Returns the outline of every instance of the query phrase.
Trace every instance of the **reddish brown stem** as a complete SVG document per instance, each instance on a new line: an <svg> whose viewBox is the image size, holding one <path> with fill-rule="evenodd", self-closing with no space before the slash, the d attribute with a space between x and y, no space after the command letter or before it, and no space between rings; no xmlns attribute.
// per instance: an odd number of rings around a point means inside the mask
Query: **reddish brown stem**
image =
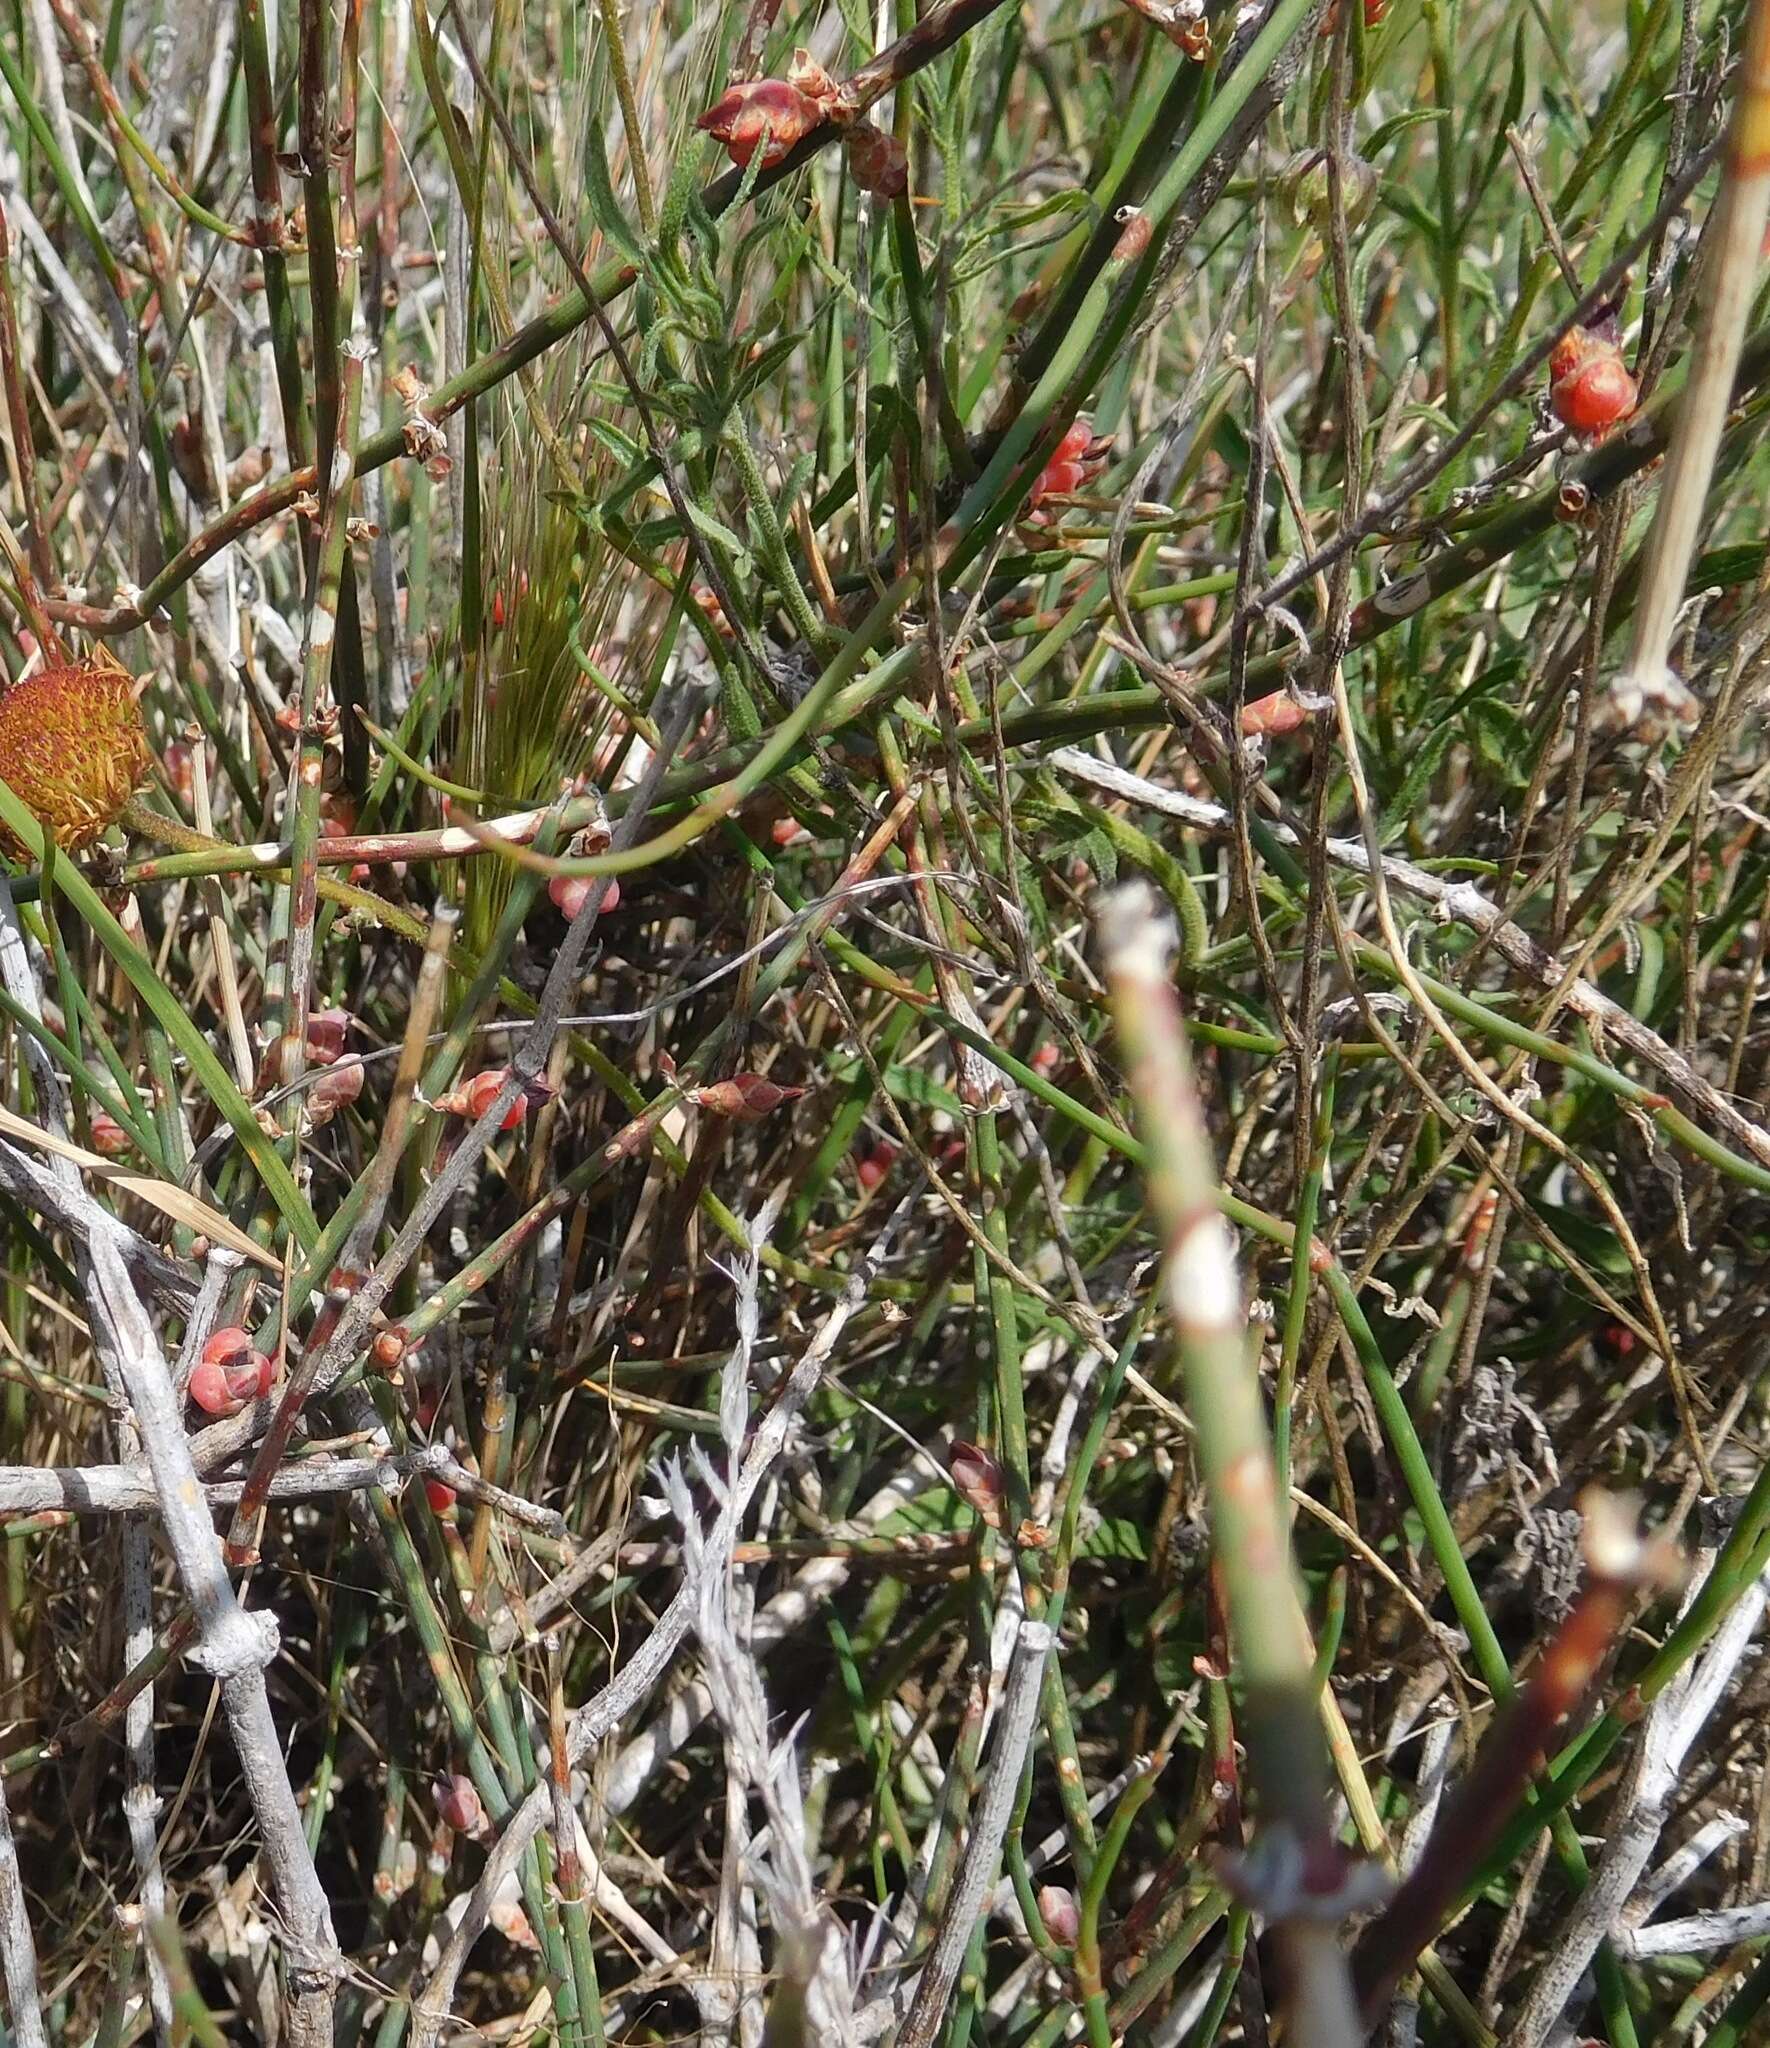
<svg viewBox="0 0 1770 2048"><path fill-rule="evenodd" d="M1639 1569L1618 1568L1596 1558L1573 1607L1546 1648L1528 1686L1492 1731L1455 1794L1447 1801L1415 1867L1361 1941L1353 1957L1354 1981L1365 2020L1374 2025L1408 1970L1440 1930L1467 1883L1521 1801L1555 1731L1580 1703L1627 1616L1642 1575Z"/></svg>

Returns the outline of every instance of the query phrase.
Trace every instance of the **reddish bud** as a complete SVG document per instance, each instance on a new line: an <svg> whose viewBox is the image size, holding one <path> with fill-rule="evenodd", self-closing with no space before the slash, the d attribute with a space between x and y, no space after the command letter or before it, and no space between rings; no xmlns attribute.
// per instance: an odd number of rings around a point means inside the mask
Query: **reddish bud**
<svg viewBox="0 0 1770 2048"><path fill-rule="evenodd" d="M770 829L771 840L776 847L784 848L810 838L810 834L795 817L788 816L775 819Z"/></svg>
<svg viewBox="0 0 1770 2048"><path fill-rule="evenodd" d="M548 891L550 899L568 921L573 921L595 892L602 892L599 915L607 915L619 907L621 893L618 880L612 877L566 876L558 875L549 880Z"/></svg>
<svg viewBox="0 0 1770 2048"><path fill-rule="evenodd" d="M881 199L891 200L902 196L908 189L908 160L904 148L894 135L867 122L857 124L847 135L846 144L849 166L856 184L861 190Z"/></svg>
<svg viewBox="0 0 1770 2048"><path fill-rule="evenodd" d="M359 1099L363 1091L365 1071L361 1060L353 1057L321 1070L307 1091L306 1106L309 1122L316 1128L323 1127L341 1110Z"/></svg>
<svg viewBox="0 0 1770 2048"><path fill-rule="evenodd" d="M820 107L789 81L766 78L731 87L696 121L696 127L722 143L735 163L746 168L760 149L763 170L779 165L803 137L822 122Z"/></svg>
<svg viewBox="0 0 1770 2048"><path fill-rule="evenodd" d="M103 1109L94 1109L91 1118L91 1142L94 1150L105 1157L117 1157L128 1151L132 1142L122 1126Z"/></svg>
<svg viewBox="0 0 1770 2048"><path fill-rule="evenodd" d="M337 792L325 792L320 799L320 830L323 838L336 840L353 836L357 828L357 816L354 803L347 795Z"/></svg>
<svg viewBox="0 0 1770 2048"><path fill-rule="evenodd" d="M1096 438L1087 417L1079 416L1070 424L1032 488L1028 503L1035 508L1047 497L1073 493L1100 471L1112 447L1111 436Z"/></svg>
<svg viewBox="0 0 1770 2048"><path fill-rule="evenodd" d="M492 627L496 630L503 628L506 618L504 597L501 587L494 590L490 614Z"/></svg>
<svg viewBox="0 0 1770 2048"><path fill-rule="evenodd" d="M900 1149L894 1144L883 1143L860 1158L856 1165L856 1178L863 1191L872 1192L887 1179Z"/></svg>
<svg viewBox="0 0 1770 2048"><path fill-rule="evenodd" d="M721 638L728 640L735 639L735 629L726 614L717 593L708 585L700 584L693 587L692 596L707 617L708 622Z"/></svg>
<svg viewBox="0 0 1770 2048"><path fill-rule="evenodd" d="M476 1123L489 1109L502 1088L510 1072L508 1067L484 1070L439 1099L435 1107ZM553 1091L538 1081L529 1081L505 1110L499 1129L509 1131L521 1124L530 1106L538 1106L550 1099Z"/></svg>
<svg viewBox="0 0 1770 2048"><path fill-rule="evenodd" d="M206 1413L219 1418L230 1417L269 1392L275 1378L271 1359L254 1348L250 1334L242 1327L232 1326L214 1332L205 1344L189 1383L190 1398Z"/></svg>
<svg viewBox="0 0 1770 2048"><path fill-rule="evenodd" d="M758 1121L783 1104L798 1098L808 1092L802 1087L783 1087L758 1074L746 1073L687 1091L686 1099L715 1114L746 1122Z"/></svg>
<svg viewBox="0 0 1770 2048"><path fill-rule="evenodd" d="M1069 425L1057 446L1053 459L1078 461L1086 454L1094 439L1090 422L1085 416L1077 416Z"/></svg>
<svg viewBox="0 0 1770 2048"><path fill-rule="evenodd" d="M484 1811L478 1794L470 1779L462 1773L450 1773L438 1779L433 1789L437 1810L444 1823L456 1832L471 1834L482 1825Z"/></svg>
<svg viewBox="0 0 1770 2048"><path fill-rule="evenodd" d="M162 761L168 786L181 801L188 805L194 800L194 766L192 748L183 741L172 741L163 752Z"/></svg>
<svg viewBox="0 0 1770 2048"><path fill-rule="evenodd" d="M1001 1507L1005 1490L1004 1472L999 1462L987 1449L962 1439L955 1439L949 1449L949 1471L956 1490L991 1528L1001 1527Z"/></svg>
<svg viewBox="0 0 1770 2048"><path fill-rule="evenodd" d="M455 1489L436 1477L427 1477L424 1483L426 1497L431 1508L439 1516L445 1515L453 1509L457 1497Z"/></svg>
<svg viewBox="0 0 1770 2048"><path fill-rule="evenodd" d="M1310 715L1308 708L1289 690L1279 690L1245 705L1241 713L1240 728L1243 735L1283 736L1296 730L1307 722Z"/></svg>
<svg viewBox="0 0 1770 2048"><path fill-rule="evenodd" d="M1060 1047L1053 1041L1046 1041L1035 1050L1030 1063L1034 1071L1047 1077L1056 1071L1061 1059Z"/></svg>
<svg viewBox="0 0 1770 2048"><path fill-rule="evenodd" d="M1037 1892L1037 1903L1041 1919L1047 1932L1055 1942L1064 1947L1074 1947L1080 1932L1079 1908L1073 1893L1062 1886L1046 1885Z"/></svg>
<svg viewBox="0 0 1770 2048"><path fill-rule="evenodd" d="M307 1025L306 1040L308 1057L316 1065L329 1066L335 1063L343 1051L348 1032L354 1020L347 1010L340 1008L329 1008L310 1013Z"/></svg>

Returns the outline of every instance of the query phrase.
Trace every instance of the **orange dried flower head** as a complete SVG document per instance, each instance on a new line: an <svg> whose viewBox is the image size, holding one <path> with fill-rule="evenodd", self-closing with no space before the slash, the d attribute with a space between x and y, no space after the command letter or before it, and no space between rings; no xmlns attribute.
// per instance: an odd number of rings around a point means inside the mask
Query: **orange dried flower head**
<svg viewBox="0 0 1770 2048"><path fill-rule="evenodd" d="M124 804L148 772L150 757L133 678L103 649L85 660L41 669L0 691L0 777L52 834L59 848L74 852L93 843L115 822ZM9 833L0 832L0 842L16 857L27 857L27 850Z"/></svg>

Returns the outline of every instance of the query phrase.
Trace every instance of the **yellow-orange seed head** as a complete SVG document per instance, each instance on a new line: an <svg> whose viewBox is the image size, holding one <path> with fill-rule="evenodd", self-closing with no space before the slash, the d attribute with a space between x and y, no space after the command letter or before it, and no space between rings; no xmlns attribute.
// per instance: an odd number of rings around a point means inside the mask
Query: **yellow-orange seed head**
<svg viewBox="0 0 1770 2048"><path fill-rule="evenodd" d="M60 850L76 851L96 841L111 826L148 769L150 757L133 678L103 649L84 660L44 668L0 690L0 776L24 805L51 831ZM0 830L0 844L17 859L30 857L13 835Z"/></svg>

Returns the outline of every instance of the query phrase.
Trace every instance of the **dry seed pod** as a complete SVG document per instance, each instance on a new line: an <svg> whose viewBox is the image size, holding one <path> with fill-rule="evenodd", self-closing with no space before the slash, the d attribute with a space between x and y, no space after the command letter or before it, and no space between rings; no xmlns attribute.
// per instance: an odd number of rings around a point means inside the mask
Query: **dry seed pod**
<svg viewBox="0 0 1770 2048"><path fill-rule="evenodd" d="M151 759L139 709L137 683L105 649L84 660L41 669L0 690L0 778L52 834L59 849L78 852L108 831L148 769ZM17 859L29 858L28 850L11 834L0 829L0 844Z"/></svg>
<svg viewBox="0 0 1770 2048"><path fill-rule="evenodd" d="M758 1074L746 1073L687 1091L686 1099L714 1114L748 1122L758 1121L783 1104L807 1093L803 1087L783 1087Z"/></svg>

